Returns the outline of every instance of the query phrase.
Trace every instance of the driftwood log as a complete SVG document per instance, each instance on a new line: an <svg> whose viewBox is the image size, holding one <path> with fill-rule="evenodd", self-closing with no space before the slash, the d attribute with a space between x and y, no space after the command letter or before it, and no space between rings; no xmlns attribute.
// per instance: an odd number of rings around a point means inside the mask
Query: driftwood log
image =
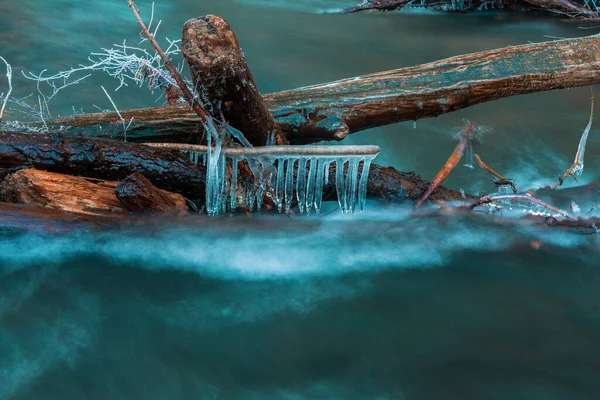
<svg viewBox="0 0 600 400"><path fill-rule="evenodd" d="M60 174L34 169L23 169L5 178L0 185L0 198L11 203L25 204L76 213L95 215L118 214L128 213L124 206L117 198L114 191L116 182L108 181L93 182L81 177Z"/></svg>
<svg viewBox="0 0 600 400"><path fill-rule="evenodd" d="M282 131L292 144L304 144L327 140L341 140L348 134L374 127L410 120L433 117L481 103L511 96L557 89L590 85L600 83L600 35L517 46L457 56L417 66L361 76L328 83L265 95L264 100ZM174 141L197 143L201 129L198 118L186 106L172 106L125 111L120 113L126 121L134 118L127 138L143 141ZM55 126L71 126L72 133L84 133L89 136L109 136L122 137L122 123L115 111L71 117L50 122Z"/></svg>

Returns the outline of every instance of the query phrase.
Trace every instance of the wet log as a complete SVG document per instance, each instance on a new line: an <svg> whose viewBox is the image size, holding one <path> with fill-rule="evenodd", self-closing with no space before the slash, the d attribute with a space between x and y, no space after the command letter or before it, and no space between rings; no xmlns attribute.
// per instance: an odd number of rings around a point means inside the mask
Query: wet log
<svg viewBox="0 0 600 400"><path fill-rule="evenodd" d="M133 212L146 214L172 212L179 212L188 210L185 198L178 194L168 192L157 188L147 179L141 173L133 173L116 185L114 189L114 193L119 201L128 211Z"/></svg>
<svg viewBox="0 0 600 400"><path fill-rule="evenodd" d="M482 0L478 0L466 2L447 0L443 1L433 0L426 0L416 5L412 4L411 0L366 0L355 6L343 10L339 13L346 14L369 10L391 11L403 8L408 6L428 8L452 12L461 12L476 11L493 7L510 9L515 10L541 10L564 17L567 16L578 19L589 21L598 21L599 15L597 11L592 10L584 5L572 0L494 0L490 1Z"/></svg>
<svg viewBox="0 0 600 400"><path fill-rule="evenodd" d="M72 176L33 169L23 169L5 178L0 185L0 197L5 201L20 204L24 204L75 213L95 215L118 214L124 214L128 212L115 196L114 189L116 182L91 182L81 177Z"/></svg>
<svg viewBox="0 0 600 400"><path fill-rule="evenodd" d="M150 148L145 146L105 139L92 139L80 136L4 133L0 132L0 169L24 167L34 167L41 170L71 175L77 175L113 181L125 179L129 175L136 172L143 174L147 179L159 188L184 195L189 198L204 198L205 187L204 182L206 172L204 166L195 164L178 152Z"/></svg>
<svg viewBox="0 0 600 400"><path fill-rule="evenodd" d="M247 140L253 145L262 146L266 144L270 134L275 135L278 144L286 144L281 132L259 92L253 74L247 64L235 35L225 20L218 16L208 15L188 20L183 27L181 45L183 55L190 69L192 80L196 90L208 105L207 109L215 120L225 120L231 126L244 133Z"/></svg>
<svg viewBox="0 0 600 400"><path fill-rule="evenodd" d="M516 46L453 57L417 66L372 74L266 95L265 102L283 132L291 143L304 144L327 140L342 140L347 134L378 126L410 120L433 117L481 103L511 96L557 89L590 85L600 83L600 35ZM127 137L144 136L140 139L148 142L148 136L156 133L162 135L161 142L170 134L177 142L196 134L200 131L199 121L187 107L162 107L121 112L126 121L135 118ZM72 126L71 131L94 135L112 134L123 137L121 121L116 113L103 113L71 117L51 122L57 126Z"/></svg>

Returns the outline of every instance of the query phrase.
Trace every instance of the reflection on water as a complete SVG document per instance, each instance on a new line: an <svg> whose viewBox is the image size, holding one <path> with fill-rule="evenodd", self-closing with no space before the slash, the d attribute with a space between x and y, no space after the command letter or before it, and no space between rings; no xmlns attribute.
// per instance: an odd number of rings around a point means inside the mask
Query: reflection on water
<svg viewBox="0 0 600 400"><path fill-rule="evenodd" d="M409 207L370 203L364 215L312 217L190 218L186 222L162 220L119 229L48 234L8 232L0 234L0 399L179 399L202 398L253 399L508 399L595 399L598 394L600 306L597 237L573 235L541 225L506 223L500 219L446 215L412 215ZM421 63L466 52L546 40L544 35L573 37L590 33L570 24L521 16L371 13L343 16L322 14L323 10L351 5L353 1L179 0L155 4L164 37L176 38L185 19L208 13L225 16L236 32L263 93ZM354 135L348 142L380 145L384 150L376 161L432 177L453 149L452 129L468 119L492 128L473 149L501 174L514 179L522 189L550 184L570 166L588 117L589 89L583 88L504 99L433 119L375 129ZM23 96L36 90L18 71L60 70L85 61L88 53L128 38L134 44L139 31L123 1L75 2L60 0L31 1L25 6L15 0L0 2L0 53L13 64L15 96ZM50 104L53 114L67 114L79 109L110 108L99 86L117 87L109 78L99 75L59 96ZM494 190L489 177L479 169L458 168L447 185L473 192ZM152 105L155 101L144 89L127 88L112 96L120 109ZM598 131L593 126L588 143L584 184L598 178ZM583 210L597 202L595 191L579 202ZM569 191L553 196L564 208ZM138 1L143 14L149 15L149 2Z"/></svg>

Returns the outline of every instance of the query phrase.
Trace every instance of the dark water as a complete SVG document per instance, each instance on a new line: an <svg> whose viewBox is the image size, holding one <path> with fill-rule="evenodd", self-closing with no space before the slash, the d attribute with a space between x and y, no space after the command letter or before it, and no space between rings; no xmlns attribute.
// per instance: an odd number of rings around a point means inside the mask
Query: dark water
<svg viewBox="0 0 600 400"><path fill-rule="evenodd" d="M544 226L479 216L413 215L410 207L370 202L365 215L343 216L336 212L320 217L196 217L184 221L160 220L100 231L0 233L0 399L582 399L600 398L600 278L597 237L574 235ZM353 1L271 0L177 0L155 5L163 36L176 38L185 19L207 13L223 15L235 30L263 93L430 61L457 54L560 37L573 37L597 32L555 20L510 18L496 14L453 16L423 13L324 15L318 11L351 5ZM589 112L588 87L505 99L429 120L396 125L355 134L348 142L378 144L384 149L377 162L432 177L453 149L452 129L468 119L492 128L475 150L498 170L528 189L552 183L571 163ZM0 2L0 54L13 64L15 97L35 92L35 85L21 77L20 71L61 70L85 61L88 53L129 38L134 42L139 31L123 1L5 1ZM52 113L66 115L75 109L111 108L99 86L117 87L108 77L97 75L56 97L50 105ZM492 190L489 179L480 169L458 168L447 185L472 192ZM582 184L599 178L599 131L591 129ZM152 105L155 99L142 89L128 88L112 96L121 109ZM585 211L599 201L595 195L575 199ZM147 15L148 3L140 2L141 11Z"/></svg>

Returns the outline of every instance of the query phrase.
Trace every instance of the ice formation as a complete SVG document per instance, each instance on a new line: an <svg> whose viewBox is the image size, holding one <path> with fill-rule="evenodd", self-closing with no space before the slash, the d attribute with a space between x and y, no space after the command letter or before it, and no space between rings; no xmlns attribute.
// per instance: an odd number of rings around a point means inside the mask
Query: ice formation
<svg viewBox="0 0 600 400"><path fill-rule="evenodd" d="M221 140L209 139L209 146L203 146L179 144L147 144L153 146L176 149L188 154L192 162L206 164L206 209L208 214L215 215L234 211L239 203L252 210L261 210L264 196L270 197L277 207L278 211L288 213L293 205L297 206L300 212L308 214L313 210L320 212L323 199L323 187L329 183L330 165L335 165L336 170L335 183L340 210L344 213L353 213L357 208L364 212L366 200L367 183L370 164L380 150L378 146L268 146L248 148L221 148ZM245 162L252 171L253 181L244 183L238 183L238 162ZM226 173L231 167L231 174Z"/></svg>
<svg viewBox="0 0 600 400"><path fill-rule="evenodd" d="M251 210L260 210L263 204L264 195L271 198L277 207L278 211L288 213L293 204L297 204L300 213L310 213L313 208L319 214L323 198L323 187L329 183L329 166L334 163L336 169L336 177L335 181L339 205L342 212L351 214L357 207L363 212L365 207L368 173L371 162L380 150L375 146L279 146L255 148L228 148L222 151L216 147L207 153L206 206L207 212L212 215L235 211L239 199ZM253 174L253 181L245 184L245 187L239 187L237 180L239 162L246 162ZM194 162L198 162L201 157L200 152L191 150L189 155ZM232 168L230 176L225 173L227 165Z"/></svg>

